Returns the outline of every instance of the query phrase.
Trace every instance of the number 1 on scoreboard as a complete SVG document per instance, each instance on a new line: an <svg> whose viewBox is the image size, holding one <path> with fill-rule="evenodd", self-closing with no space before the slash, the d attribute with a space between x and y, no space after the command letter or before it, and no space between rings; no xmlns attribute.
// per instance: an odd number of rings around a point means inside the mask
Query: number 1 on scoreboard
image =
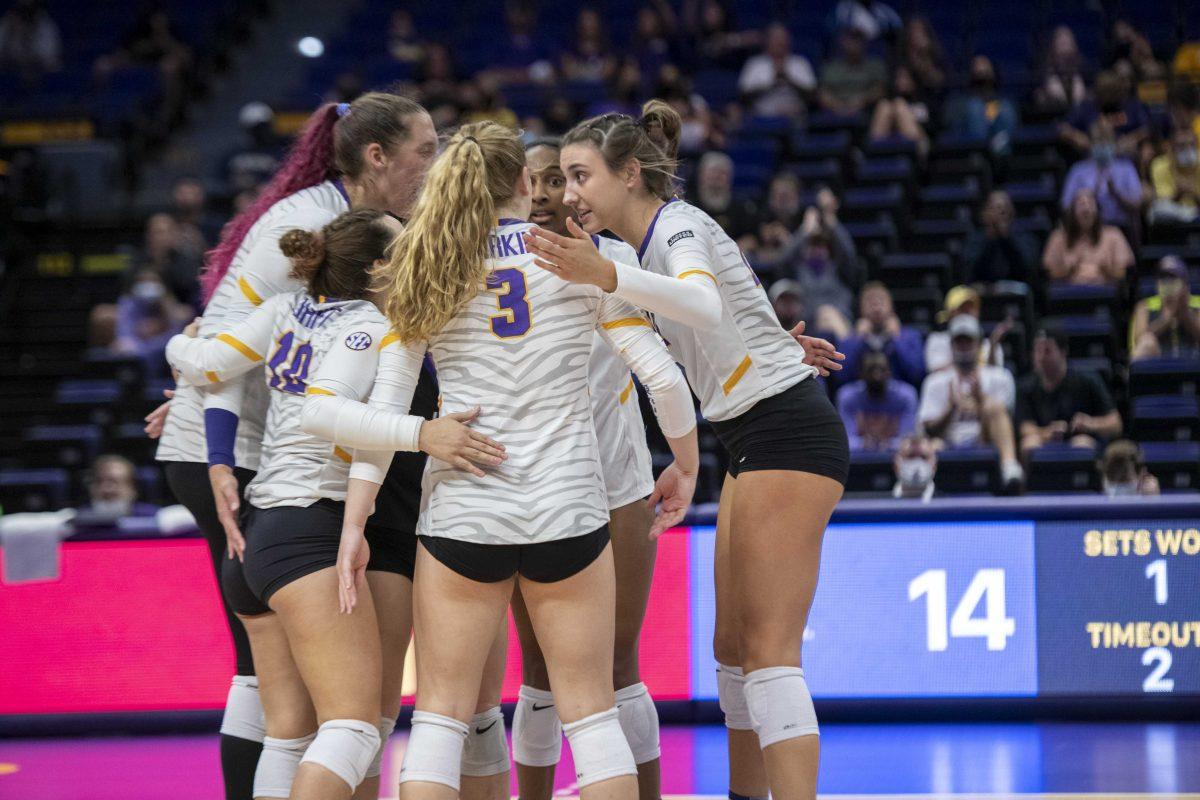
<svg viewBox="0 0 1200 800"><path fill-rule="evenodd" d="M1166 605L1168 601L1167 564L1166 559L1157 559L1146 566L1145 573L1146 578L1154 580L1155 601L1159 605Z"/></svg>

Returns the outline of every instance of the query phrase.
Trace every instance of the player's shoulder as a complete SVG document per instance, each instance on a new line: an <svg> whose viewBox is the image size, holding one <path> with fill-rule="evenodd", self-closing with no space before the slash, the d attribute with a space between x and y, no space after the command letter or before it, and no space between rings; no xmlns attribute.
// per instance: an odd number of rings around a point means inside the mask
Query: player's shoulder
<svg viewBox="0 0 1200 800"><path fill-rule="evenodd" d="M682 200L674 199L664 205L656 220L653 235L653 243L664 252L677 245L698 240L707 241L710 235L710 226L715 224L704 211Z"/></svg>
<svg viewBox="0 0 1200 800"><path fill-rule="evenodd" d="M594 240L601 255L616 262L637 265L637 253L633 247L621 240L603 236L594 236Z"/></svg>

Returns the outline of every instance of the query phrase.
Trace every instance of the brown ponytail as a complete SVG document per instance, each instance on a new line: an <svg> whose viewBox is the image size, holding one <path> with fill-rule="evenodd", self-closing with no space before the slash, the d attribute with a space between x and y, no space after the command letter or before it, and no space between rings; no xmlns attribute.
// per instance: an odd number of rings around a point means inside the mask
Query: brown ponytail
<svg viewBox="0 0 1200 800"><path fill-rule="evenodd" d="M563 147L573 144L586 143L597 148L611 171L616 172L633 160L638 162L644 187L648 193L662 200L670 199L678 194L678 182L675 175L677 165L676 156L681 128L681 118L670 105L661 100L650 100L643 106L643 116L636 120L628 115L612 113L592 118L578 124L562 138Z"/></svg>
<svg viewBox="0 0 1200 800"><path fill-rule="evenodd" d="M646 130L649 137L671 161L677 158L682 126L682 120L677 111L666 101L659 99L651 99L643 105L639 124Z"/></svg>
<svg viewBox="0 0 1200 800"><path fill-rule="evenodd" d="M386 258L396 233L384 221L384 213L377 210L365 209L343 213L319 231L292 229L284 234L279 243L281 252L294 262L291 277L304 283L309 294L314 297L322 296L342 300L363 299L371 293L372 285L371 269L375 261Z"/></svg>

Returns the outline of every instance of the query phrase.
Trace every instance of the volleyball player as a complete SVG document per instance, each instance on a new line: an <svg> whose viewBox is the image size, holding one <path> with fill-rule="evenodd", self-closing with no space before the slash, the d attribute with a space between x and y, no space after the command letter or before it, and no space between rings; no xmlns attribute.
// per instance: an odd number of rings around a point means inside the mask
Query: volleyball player
<svg viewBox="0 0 1200 800"><path fill-rule="evenodd" d="M814 378L819 367L807 362L803 346L781 329L756 277L736 245L706 213L676 197L674 167L681 120L665 102L651 101L639 120L613 113L582 122L564 137L561 161L567 179L566 201L583 227L572 224L572 237L535 231L526 242L549 274L601 288L652 313L731 459L719 507L715 562L717 610L714 650L718 662L718 689L730 739L730 797L814 798L819 757L818 724L800 663L801 641L817 580L823 531L842 492L848 469L848 446L843 424ZM587 233L607 229L638 248L641 270L602 257ZM810 353L807 361L834 364Z"/></svg>
<svg viewBox="0 0 1200 800"><path fill-rule="evenodd" d="M380 757L382 656L372 591L364 593L363 612L354 617L338 614L331 601L336 595L336 563L350 455L331 443L303 433L300 420L305 394L332 391L309 377L327 358L344 359L346 353L364 352L376 356L388 325L371 300L369 265L380 262L401 225L383 212L363 210L341 215L318 233L290 230L279 243L296 264L291 277L304 281L308 289L271 297L240 324L209 339L175 337L168 346L168 360L196 384L228 380L263 365L270 398L260 470L246 491L250 506L243 564L226 560L223 587L250 632L259 671L268 731L283 758L261 759L255 781L255 797L350 797ZM450 459L459 451L441 443L463 425L455 414L426 424L421 444L429 451ZM372 537L375 558L366 569L395 571L404 557L398 537ZM371 389L372 375L351 386L337 385L343 396L363 399Z"/></svg>
<svg viewBox="0 0 1200 800"><path fill-rule="evenodd" d="M417 103L395 95L369 92L349 104L327 104L314 113L301 132L283 165L253 205L226 225L220 244L211 252L202 282L207 305L200 335L208 336L241 320L268 297L299 288L289 277L291 265L278 249L279 238L290 228L318 229L351 206L387 209L403 217L411 209L425 171L436 153L437 139L431 118ZM257 469L267 395L258 382L235 382L206 394L185 380L179 383L164 423L157 455L175 497L193 513L207 539L218 576L227 537L239 538L235 517L241 493ZM262 715L250 646L243 628L226 602L225 607L237 654L237 671L231 687L221 730L222 765L227 800L249 799L263 738ZM241 422L235 426L234 408L240 409Z"/></svg>
<svg viewBox="0 0 1200 800"><path fill-rule="evenodd" d="M432 459L427 467L414 591L416 645L419 651L417 704L400 780L403 800L453 797L459 788L459 762L487 651L515 585L519 585L547 663L556 709L572 747L581 797L636 796L636 766L619 722L612 685L615 598L608 511L587 390L593 332L597 327L633 366L655 402L660 423L678 459L660 478L651 499L663 499L654 532L679 522L691 499L698 459L693 405L679 371L645 318L624 303L535 270L521 243L530 209L530 187L523 148L515 132L491 122L463 126L436 161L414 215L392 251L387 310L397 341L382 352L370 406L330 397L311 397L305 416L328 420L340 445L361 448L413 449L425 424L403 413L426 351L437 366L444 413L483 410L472 422L473 432L503 437L506 460L482 469L465 460ZM343 549L354 549L388 457L357 449L343 529ZM342 582L343 604L356 601L360 572Z"/></svg>
<svg viewBox="0 0 1200 800"><path fill-rule="evenodd" d="M616 628L613 678L621 724L638 766L639 794L643 800L656 800L661 796L659 728L656 708L639 674L638 641L647 605L656 554L656 542L648 535L655 516L645 501L654 487L652 465L636 390L627 366L598 333L595 337L589 365L589 388L610 515L609 525L616 579ZM554 705L544 661L518 590L513 596L512 609L521 641L523 681L513 721L513 745L521 796L526 800L549 800L553 790L554 768L560 758L562 730ZM565 180L559 164L560 141L550 138L537 140L525 148L532 188L530 221L564 235L570 210L563 202ZM601 254L624 263L636 264L636 253L631 247L614 239L594 237Z"/></svg>

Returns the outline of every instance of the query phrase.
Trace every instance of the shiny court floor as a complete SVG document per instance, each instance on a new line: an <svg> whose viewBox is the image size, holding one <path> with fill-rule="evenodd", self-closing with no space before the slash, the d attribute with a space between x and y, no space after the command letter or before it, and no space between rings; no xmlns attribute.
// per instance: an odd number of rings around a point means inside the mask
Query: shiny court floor
<svg viewBox="0 0 1200 800"><path fill-rule="evenodd" d="M975 798L1114 798L1143 797L1200 799L1200 724L991 723L987 724L831 724L823 726L820 792L828 797ZM0 739L0 800L159 800L209 800L220 796L217 737L210 735L104 738ZM724 797L727 787L724 729L717 726L670 726L663 730L663 792L673 796ZM395 798L395 775L404 752L405 736L398 733L390 740L384 764L384 798ZM564 748L564 762L558 769L558 796L574 796L568 748Z"/></svg>

